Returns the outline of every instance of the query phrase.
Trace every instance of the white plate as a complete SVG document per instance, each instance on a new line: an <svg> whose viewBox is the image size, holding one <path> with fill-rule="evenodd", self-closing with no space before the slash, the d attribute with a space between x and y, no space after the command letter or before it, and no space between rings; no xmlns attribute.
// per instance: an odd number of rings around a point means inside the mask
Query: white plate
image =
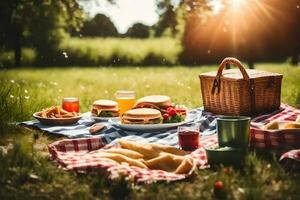
<svg viewBox="0 0 300 200"><path fill-rule="evenodd" d="M90 115L90 118L95 121L106 121L113 120L117 120L120 118L118 117L97 117Z"/></svg>
<svg viewBox="0 0 300 200"><path fill-rule="evenodd" d="M165 129L169 128L173 128L190 122L194 120L195 116L196 115L188 115L184 121L177 123L173 123L155 124L122 124L120 121L110 120L111 123L117 126L122 129L134 131L149 131Z"/></svg>

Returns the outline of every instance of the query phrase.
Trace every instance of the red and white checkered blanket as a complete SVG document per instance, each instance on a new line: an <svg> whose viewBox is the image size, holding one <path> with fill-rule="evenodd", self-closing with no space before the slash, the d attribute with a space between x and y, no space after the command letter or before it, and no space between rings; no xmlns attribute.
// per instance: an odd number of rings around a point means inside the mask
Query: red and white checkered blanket
<svg viewBox="0 0 300 200"><path fill-rule="evenodd" d="M73 170L84 173L101 172L105 173L111 179L123 175L128 179L138 183L143 182L150 182L162 180L171 181L183 179L187 177L187 175L178 174L157 170L144 169L132 166L122 165L107 159L97 156L97 154L93 154L93 151L102 148L111 148L99 137L90 137L92 138L68 139L55 142L49 145L49 151L53 160L56 160L61 167L68 170ZM282 155L281 160L289 158L300 162L300 149L293 149L300 146L300 137L295 134L282 134L280 131L274 132L265 131L257 128L273 120L295 120L298 114L300 116L300 110L294 108L287 105L282 105L280 109L273 113L257 117L252 120L251 135L250 145L255 148L278 149L282 150L285 149L291 150ZM196 161L198 168L206 168L208 167L206 154L203 146L215 144L217 143L217 134L200 138L201 147L189 155Z"/></svg>
<svg viewBox="0 0 300 200"><path fill-rule="evenodd" d="M285 154L280 158L283 159L288 157L285 155L295 154L292 152L297 152L293 149L300 149L300 131L290 130L278 130L274 131L262 130L261 127L266 124L270 122L275 120L282 121L295 121L298 115L300 115L300 110L284 104L282 104L279 110L274 112L270 114L262 115L253 119L252 119L251 123L252 127L251 128L251 132L250 145L255 148L265 149L270 150L274 150L281 153L285 152L289 150L294 150L288 154ZM293 156L289 156L290 158Z"/></svg>
<svg viewBox="0 0 300 200"><path fill-rule="evenodd" d="M72 139L68 139L55 142L49 145L49 151L51 155L52 159L56 160L60 166L68 170L74 170L78 172L85 173L101 172L105 173L108 177L112 179L123 175L128 179L138 183L143 182L152 182L161 180L170 181L178 180L186 178L187 175L179 174L172 173L161 170L156 170L144 169L132 166L122 165L105 158L100 157L95 153L94 155L93 151L102 148L110 148L111 146L104 144L99 137L95 138ZM195 151L189 155L196 161L197 168L204 168L208 167L207 162L206 154L203 146L214 144L218 142L215 134L211 136L207 136L201 139L201 147Z"/></svg>

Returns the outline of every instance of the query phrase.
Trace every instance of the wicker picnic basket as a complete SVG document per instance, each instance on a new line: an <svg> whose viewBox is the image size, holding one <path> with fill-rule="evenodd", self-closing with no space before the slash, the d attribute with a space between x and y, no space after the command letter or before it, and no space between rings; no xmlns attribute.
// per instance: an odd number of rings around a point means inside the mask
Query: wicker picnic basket
<svg viewBox="0 0 300 200"><path fill-rule="evenodd" d="M201 89L204 108L205 110L216 114L225 115L237 115L252 116L263 113L270 112L279 108L280 104L282 75L277 73L268 72L256 70L245 69L239 60L230 57L224 59L220 65L219 69L216 71L203 73L199 75L201 85ZM224 70L225 66L229 64L235 65L240 69L234 69Z"/></svg>

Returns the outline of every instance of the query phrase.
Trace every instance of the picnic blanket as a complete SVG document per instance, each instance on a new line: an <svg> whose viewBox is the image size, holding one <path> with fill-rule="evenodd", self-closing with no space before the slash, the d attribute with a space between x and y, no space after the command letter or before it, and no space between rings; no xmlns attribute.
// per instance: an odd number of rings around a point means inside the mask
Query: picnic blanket
<svg viewBox="0 0 300 200"><path fill-rule="evenodd" d="M169 145L175 146L177 143L177 128L161 130L149 132L136 132L124 130L108 122L100 122L106 125L106 129L97 134L92 135L89 133L89 129L93 124L98 122L93 121L90 117L90 113L83 113L83 118L76 123L77 124L62 126L49 126L41 124L37 120L21 122L19 125L36 128L50 134L55 134L65 136L69 138L75 138L92 137L97 136L101 137L103 142L107 144L113 142L117 139L122 137L127 139L138 140L142 138L149 142L156 142ZM198 124L202 135L211 135L216 133L216 116L211 113L204 111L202 107L200 108L191 110L188 114L192 117L193 120L189 122L190 125L194 124Z"/></svg>
<svg viewBox="0 0 300 200"><path fill-rule="evenodd" d="M88 133L88 127L95 123L86 117L77 124L71 126L61 127L43 127L38 123L34 121L20 123L28 126L32 125L38 127L47 132L64 135L74 139L67 139L55 142L49 146L49 151L51 155L52 159L56 160L61 167L70 170L75 170L79 172L87 173L103 171L107 174L109 178L114 178L122 174L122 175L137 182L149 182L163 180L170 181L183 179L187 176L167 172L160 170L155 170L143 169L136 167L122 165L118 165L90 154L94 150L105 147L107 145L114 145L116 140L120 138L134 140L140 140L174 146L178 144L177 128L163 130L152 132L136 132L126 131L107 123L108 128L95 137ZM192 110L190 114L196 114L195 119L189 124L199 124L201 133L200 148L193 152L189 155L195 160L199 168L204 168L208 167L206 154L203 146L217 143L216 126L216 116L203 110L203 108L199 108ZM282 104L280 109L272 113L260 116L252 119L251 138L250 146L255 147L262 147L271 148L280 141L274 141L268 136L268 132L263 131L257 127L265 124L274 119L287 120L295 120L300 111L292 107ZM281 156L280 160L291 159L299 161L299 155L300 149L294 149L287 152ZM299 144L299 138L294 138ZM73 137L85 137L76 139ZM288 138L283 138L286 142ZM260 145L265 142L265 146Z"/></svg>

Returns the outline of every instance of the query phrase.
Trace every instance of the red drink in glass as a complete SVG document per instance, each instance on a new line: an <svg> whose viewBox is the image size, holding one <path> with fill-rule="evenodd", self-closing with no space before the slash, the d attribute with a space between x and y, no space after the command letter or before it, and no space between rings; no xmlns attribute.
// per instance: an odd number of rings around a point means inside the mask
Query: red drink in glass
<svg viewBox="0 0 300 200"><path fill-rule="evenodd" d="M67 111L70 112L77 112L78 114L79 110L79 99L77 98L72 98L68 97L70 98L64 98L62 104L62 108Z"/></svg>
<svg viewBox="0 0 300 200"><path fill-rule="evenodd" d="M195 149L199 148L199 129L194 127L178 127L178 135L179 145L182 150L191 151L195 150Z"/></svg>

